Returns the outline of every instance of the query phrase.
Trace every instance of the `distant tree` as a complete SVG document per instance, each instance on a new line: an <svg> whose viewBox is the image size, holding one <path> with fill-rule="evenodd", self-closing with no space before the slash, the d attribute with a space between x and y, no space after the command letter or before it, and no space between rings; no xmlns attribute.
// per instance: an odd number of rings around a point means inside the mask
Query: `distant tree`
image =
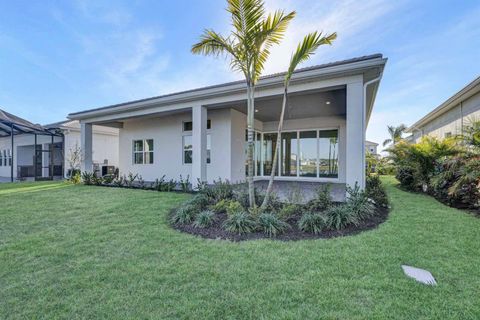
<svg viewBox="0 0 480 320"><path fill-rule="evenodd" d="M82 150L78 144L79 143L75 143L75 145L71 148L70 148L66 159L69 166L71 176L72 175L76 172L74 171L80 170L81 163L83 159L83 154Z"/></svg>
<svg viewBox="0 0 480 320"><path fill-rule="evenodd" d="M390 136L390 138L386 139L383 143L384 148L387 144L392 144L394 145L398 142L403 138L402 136L405 131L407 127L403 124L402 124L398 126L388 126L388 132Z"/></svg>

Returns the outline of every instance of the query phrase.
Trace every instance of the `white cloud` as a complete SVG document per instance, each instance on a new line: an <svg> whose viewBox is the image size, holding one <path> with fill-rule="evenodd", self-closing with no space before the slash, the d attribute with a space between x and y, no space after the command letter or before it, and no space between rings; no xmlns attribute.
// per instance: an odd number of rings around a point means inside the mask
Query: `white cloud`
<svg viewBox="0 0 480 320"><path fill-rule="evenodd" d="M346 0L336 1L329 3L322 1L300 1L278 0L267 0L266 4L269 12L272 12L277 9L283 9L287 12L295 10L298 14L292 22L281 45L272 49L271 57L266 66L266 73L278 72L287 69L291 54L296 48L298 44L307 33L315 31L322 31L327 34L333 32L337 32L338 36L332 47L323 47L319 49L317 54L308 64L327 62L326 57L332 58L340 52L343 58L348 47L359 46L363 46L366 36L359 38L358 36L374 23L399 6L400 2L376 0L368 0L362 1Z"/></svg>

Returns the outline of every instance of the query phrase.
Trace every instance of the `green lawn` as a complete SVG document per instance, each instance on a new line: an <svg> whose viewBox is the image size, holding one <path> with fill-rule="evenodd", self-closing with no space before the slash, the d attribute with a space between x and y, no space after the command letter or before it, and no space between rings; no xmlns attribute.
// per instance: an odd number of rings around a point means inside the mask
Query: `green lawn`
<svg viewBox="0 0 480 320"><path fill-rule="evenodd" d="M122 319L134 318L227 319L368 319L401 318L480 319L480 219L441 204L430 197L403 192L396 187L393 178L385 178L393 208L389 219L377 229L354 236L333 239L284 242L265 240L236 243L202 239L170 229L166 224L167 210L188 197L181 194L99 187L76 186L60 183L40 183L0 184L0 318L45 319L103 318ZM439 284L437 288L421 285L403 275L401 264L407 264L431 270Z"/></svg>

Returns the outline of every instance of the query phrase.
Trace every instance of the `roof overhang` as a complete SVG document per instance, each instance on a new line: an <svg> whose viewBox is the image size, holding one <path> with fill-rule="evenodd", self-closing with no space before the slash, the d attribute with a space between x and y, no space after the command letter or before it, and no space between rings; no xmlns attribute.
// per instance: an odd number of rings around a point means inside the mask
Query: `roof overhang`
<svg viewBox="0 0 480 320"><path fill-rule="evenodd" d="M458 105L462 102L474 95L480 92L480 76L463 88L444 102L422 118L406 129L406 131L411 133L416 130L424 126L428 123L452 109Z"/></svg>
<svg viewBox="0 0 480 320"><path fill-rule="evenodd" d="M209 105L225 103L236 101L242 101L246 99L246 90L245 81L236 81L228 83L171 94L123 103L69 114L68 118L72 120L79 120L84 122L99 123L124 119L136 116L171 112L189 108L193 105ZM368 56L307 68L300 69L293 74L290 87L292 92L303 90L311 90L318 89L320 85L325 88L342 86L354 81L361 79L365 82L380 76L387 61L381 54ZM285 73L278 73L261 78L256 87L256 97L264 97L281 94L283 90L283 82ZM367 120L370 116L379 83L379 81L368 86L366 110Z"/></svg>

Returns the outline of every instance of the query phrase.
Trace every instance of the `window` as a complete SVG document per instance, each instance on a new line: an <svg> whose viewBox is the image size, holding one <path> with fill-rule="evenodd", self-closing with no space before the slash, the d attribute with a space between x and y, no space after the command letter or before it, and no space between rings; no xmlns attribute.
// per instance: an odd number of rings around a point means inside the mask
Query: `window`
<svg viewBox="0 0 480 320"><path fill-rule="evenodd" d="M317 177L317 131L305 131L299 133L299 176L304 177Z"/></svg>
<svg viewBox="0 0 480 320"><path fill-rule="evenodd" d="M190 135L186 135L184 136L183 137L183 163L186 164L191 164L192 162L192 149L193 151L192 142L192 136ZM211 137L208 133L207 136L207 164L211 162Z"/></svg>
<svg viewBox="0 0 480 320"><path fill-rule="evenodd" d="M451 132L447 132L444 134L444 138L449 138L453 135L452 134Z"/></svg>
<svg viewBox="0 0 480 320"><path fill-rule="evenodd" d="M12 158L11 149L8 149L8 166L12 166Z"/></svg>
<svg viewBox="0 0 480 320"><path fill-rule="evenodd" d="M7 166L8 158L7 154L7 150L5 148L3 151L3 166Z"/></svg>
<svg viewBox="0 0 480 320"><path fill-rule="evenodd" d="M263 174L266 175L270 175L272 171L273 159L276 146L277 142L277 134L275 133L265 133L264 135L262 148L263 150Z"/></svg>
<svg viewBox="0 0 480 320"><path fill-rule="evenodd" d="M154 148L153 139L147 139L145 140L134 140L133 143L133 163L136 164L153 164L154 160L154 153L153 155Z"/></svg>
<svg viewBox="0 0 480 320"><path fill-rule="evenodd" d="M0 152L0 167L3 166L3 153L1 149Z"/></svg>
<svg viewBox="0 0 480 320"><path fill-rule="evenodd" d="M297 149L298 151L297 142L297 132L287 132L281 134L281 167L280 171L282 176L297 176Z"/></svg>
<svg viewBox="0 0 480 320"><path fill-rule="evenodd" d="M277 164L279 169L275 172L277 176L291 177L330 178L338 178L338 130L334 129L332 130L317 130L285 132L281 133L279 156ZM277 133L260 133L256 132L255 136L254 165L256 176L269 176L272 171L274 154L277 142ZM246 174L248 168L246 165Z"/></svg>
<svg viewBox="0 0 480 320"><path fill-rule="evenodd" d="M329 130L327 131L319 131L319 177L331 177L335 178L338 177L338 130Z"/></svg>
<svg viewBox="0 0 480 320"><path fill-rule="evenodd" d="M254 139L253 137L254 145L254 152L253 156L254 170L254 175L257 176L261 175L261 133L254 131ZM245 133L245 174L248 175L248 130L246 130Z"/></svg>
<svg viewBox="0 0 480 320"><path fill-rule="evenodd" d="M183 130L184 132L188 132L192 131L193 125L192 121L186 121L188 122L183 122ZM211 129L211 120L207 120L207 129Z"/></svg>

